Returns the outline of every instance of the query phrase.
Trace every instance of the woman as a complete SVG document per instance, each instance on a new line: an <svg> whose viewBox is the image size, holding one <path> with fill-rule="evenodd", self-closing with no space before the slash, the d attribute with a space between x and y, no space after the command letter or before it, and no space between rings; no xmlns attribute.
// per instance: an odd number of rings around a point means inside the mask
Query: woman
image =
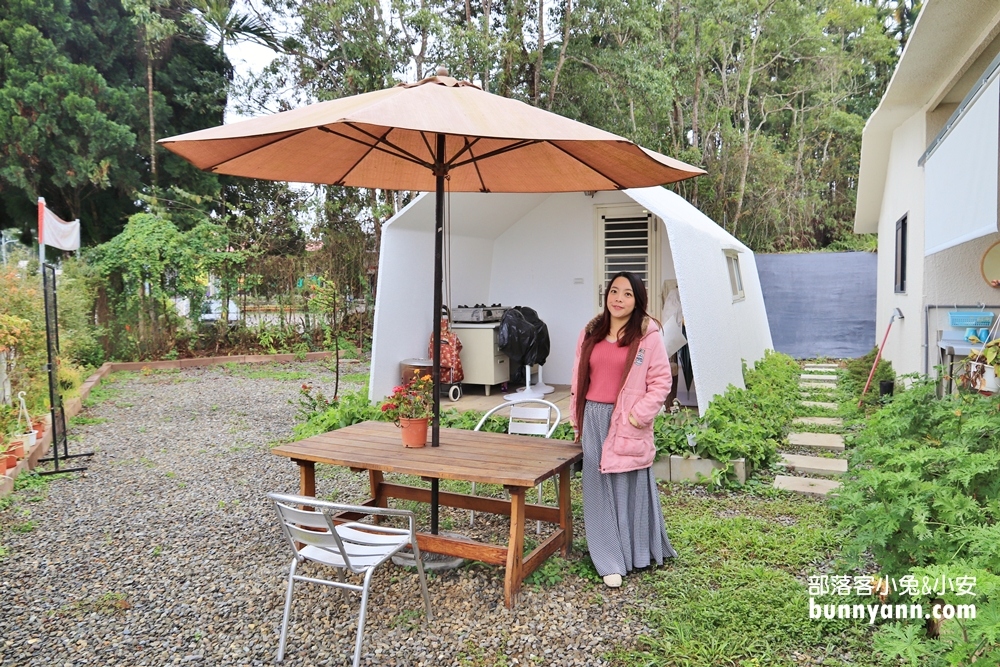
<svg viewBox="0 0 1000 667"><path fill-rule="evenodd" d="M647 293L641 280L634 273L622 272L615 275L607 286L604 312L586 325L578 340L570 400L570 417L579 443L582 439L584 520L589 551L596 568L608 587L619 587L626 573L676 555L666 533L656 482L651 468L655 455L652 425L672 385L669 361L656 321L646 313Z"/></svg>

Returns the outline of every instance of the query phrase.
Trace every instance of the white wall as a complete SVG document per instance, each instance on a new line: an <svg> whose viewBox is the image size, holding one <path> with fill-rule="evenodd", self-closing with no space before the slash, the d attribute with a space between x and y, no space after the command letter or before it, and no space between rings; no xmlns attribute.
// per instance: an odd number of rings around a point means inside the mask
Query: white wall
<svg viewBox="0 0 1000 667"><path fill-rule="evenodd" d="M1000 240L1000 234L990 234L926 257L924 277L926 304L947 306L931 310L929 314L929 349L927 367L930 374L934 375L934 366L940 363L936 343L941 333L953 337L964 332L964 328L956 329L951 327L947 315L954 304L972 305L981 303L991 306L1000 305L1000 289L993 288L986 283L981 274L981 264L982 256L990 246ZM1000 316L1000 308L992 307L986 309Z"/></svg>
<svg viewBox="0 0 1000 667"><path fill-rule="evenodd" d="M567 384L571 382L576 340L583 327L598 312L595 267L595 245L596 239L594 207L601 204L634 203L626 195L615 192L601 193L590 198L582 193L552 194L495 240L490 302L533 307L548 327L551 343L551 353L545 365L544 378L547 383Z"/></svg>
<svg viewBox="0 0 1000 667"><path fill-rule="evenodd" d="M886 181L879 222L878 237L879 241L876 319L876 341L880 344L885 334L893 309L899 307L905 319L895 321L882 355L892 363L896 373L922 372L923 347L924 263L924 205L923 201L924 175L918 161L926 147L925 113L920 111L898 127L893 134ZM895 243L896 221L907 215L908 235L906 264L907 272L905 293L899 294L894 293Z"/></svg>
<svg viewBox="0 0 1000 667"><path fill-rule="evenodd" d="M729 384L743 387L742 360L752 365L772 344L762 293L753 253L683 198L662 188L647 188L627 191L633 198L663 220L672 252L685 321L700 412L704 412L713 397L723 392ZM727 249L736 250L739 254L745 299L734 302L725 255Z"/></svg>

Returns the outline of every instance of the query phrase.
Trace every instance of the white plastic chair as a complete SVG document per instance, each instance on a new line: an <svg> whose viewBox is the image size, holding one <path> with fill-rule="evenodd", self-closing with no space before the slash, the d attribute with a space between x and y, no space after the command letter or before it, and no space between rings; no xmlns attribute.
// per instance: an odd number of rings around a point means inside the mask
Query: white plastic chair
<svg viewBox="0 0 1000 667"><path fill-rule="evenodd" d="M320 584L362 593L359 619L353 661L354 667L359 664L370 584L375 569L402 549L412 547L427 619L431 619L432 615L426 580L416 538L414 514L407 510L337 504L319 500L315 498L288 494L268 493L275 506L282 530L295 554L291 562L278 651L277 661L281 662L284 656L294 583L298 581ZM364 515L405 517L410 525L405 529L355 522L337 525L333 517L340 512L350 512ZM336 568L339 581L296 575L297 566L307 560ZM348 571L364 575L363 585L346 583L344 574ZM310 510L301 509L302 505L314 508Z"/></svg>
<svg viewBox="0 0 1000 667"><path fill-rule="evenodd" d="M479 431L489 418L499 411L510 408L509 414L508 433L522 435L539 435L549 439L558 426L561 419L561 412L555 404L547 400L535 398L524 398L505 402L489 410L482 418L474 430ZM538 503L542 504L542 485L538 484ZM475 513L474 509L470 514L470 526L474 525ZM541 520L536 522L536 534L540 534ZM472 495L476 495L476 483L472 482ZM558 484L554 476L553 481L558 498ZM527 407L532 404L545 407Z"/></svg>

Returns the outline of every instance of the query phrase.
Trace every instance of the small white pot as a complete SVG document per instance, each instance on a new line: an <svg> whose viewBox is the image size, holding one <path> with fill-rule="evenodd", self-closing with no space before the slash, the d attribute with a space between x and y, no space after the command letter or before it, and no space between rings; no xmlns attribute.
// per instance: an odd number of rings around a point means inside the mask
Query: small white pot
<svg viewBox="0 0 1000 667"><path fill-rule="evenodd" d="M34 445L36 440L36 435L34 431L30 431L30 432L14 436L14 439L23 440L26 452L30 451Z"/></svg>
<svg viewBox="0 0 1000 667"><path fill-rule="evenodd" d="M976 381L974 388L978 391L984 392L995 393L1000 392L1000 381L997 377L994 368L990 365L986 365L982 377ZM970 370L974 373L978 373L981 362L970 362Z"/></svg>

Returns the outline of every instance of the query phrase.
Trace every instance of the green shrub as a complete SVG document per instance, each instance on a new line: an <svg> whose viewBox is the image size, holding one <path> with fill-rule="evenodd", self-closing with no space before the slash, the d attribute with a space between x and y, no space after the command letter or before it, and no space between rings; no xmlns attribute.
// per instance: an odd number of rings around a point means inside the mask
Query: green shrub
<svg viewBox="0 0 1000 667"><path fill-rule="evenodd" d="M387 421L380 407L370 402L365 391L344 393L338 398L327 401L319 394L311 397L313 409L306 407L300 409L298 417L304 420L294 427L293 434L296 439L302 439L366 421ZM309 395L308 385L303 385L302 394ZM299 403L305 403L310 399L304 399Z"/></svg>
<svg viewBox="0 0 1000 667"><path fill-rule="evenodd" d="M841 384L842 388L853 398L855 403L860 400L864 408L869 411L877 407L880 403L879 385L880 381L895 381L896 375L891 363L884 358L880 358L867 393L862 399L861 393L864 389L879 349L875 347L865 356L847 361L846 374Z"/></svg>
<svg viewBox="0 0 1000 667"><path fill-rule="evenodd" d="M919 626L900 624L887 625L874 640L876 649L891 657L906 657L911 663L931 667L972 664L997 664L1000 657L1000 579L994 574L1000 570L1000 401L975 394L948 396L937 400L934 380L918 380L866 420L864 429L854 437L850 471L833 502L846 536L845 553L850 565L861 566L873 555L882 575L894 579L911 574L921 581L975 576L975 597L957 595L951 588L943 592L922 591L918 599L893 593L891 601L923 603L927 608L936 596L951 604L976 604L977 619L945 621L939 640L928 640Z"/></svg>
<svg viewBox="0 0 1000 667"><path fill-rule="evenodd" d="M798 378L800 371L798 364L789 356L768 350L752 369L744 368L745 389L730 385L724 393L715 397L700 420L684 412L659 416L653 426L658 456L691 452L687 435L693 435L696 443L694 452L700 456L726 462L738 458L745 458L754 469L766 466L775 459L778 444L784 437L788 425L794 417L798 399Z"/></svg>

